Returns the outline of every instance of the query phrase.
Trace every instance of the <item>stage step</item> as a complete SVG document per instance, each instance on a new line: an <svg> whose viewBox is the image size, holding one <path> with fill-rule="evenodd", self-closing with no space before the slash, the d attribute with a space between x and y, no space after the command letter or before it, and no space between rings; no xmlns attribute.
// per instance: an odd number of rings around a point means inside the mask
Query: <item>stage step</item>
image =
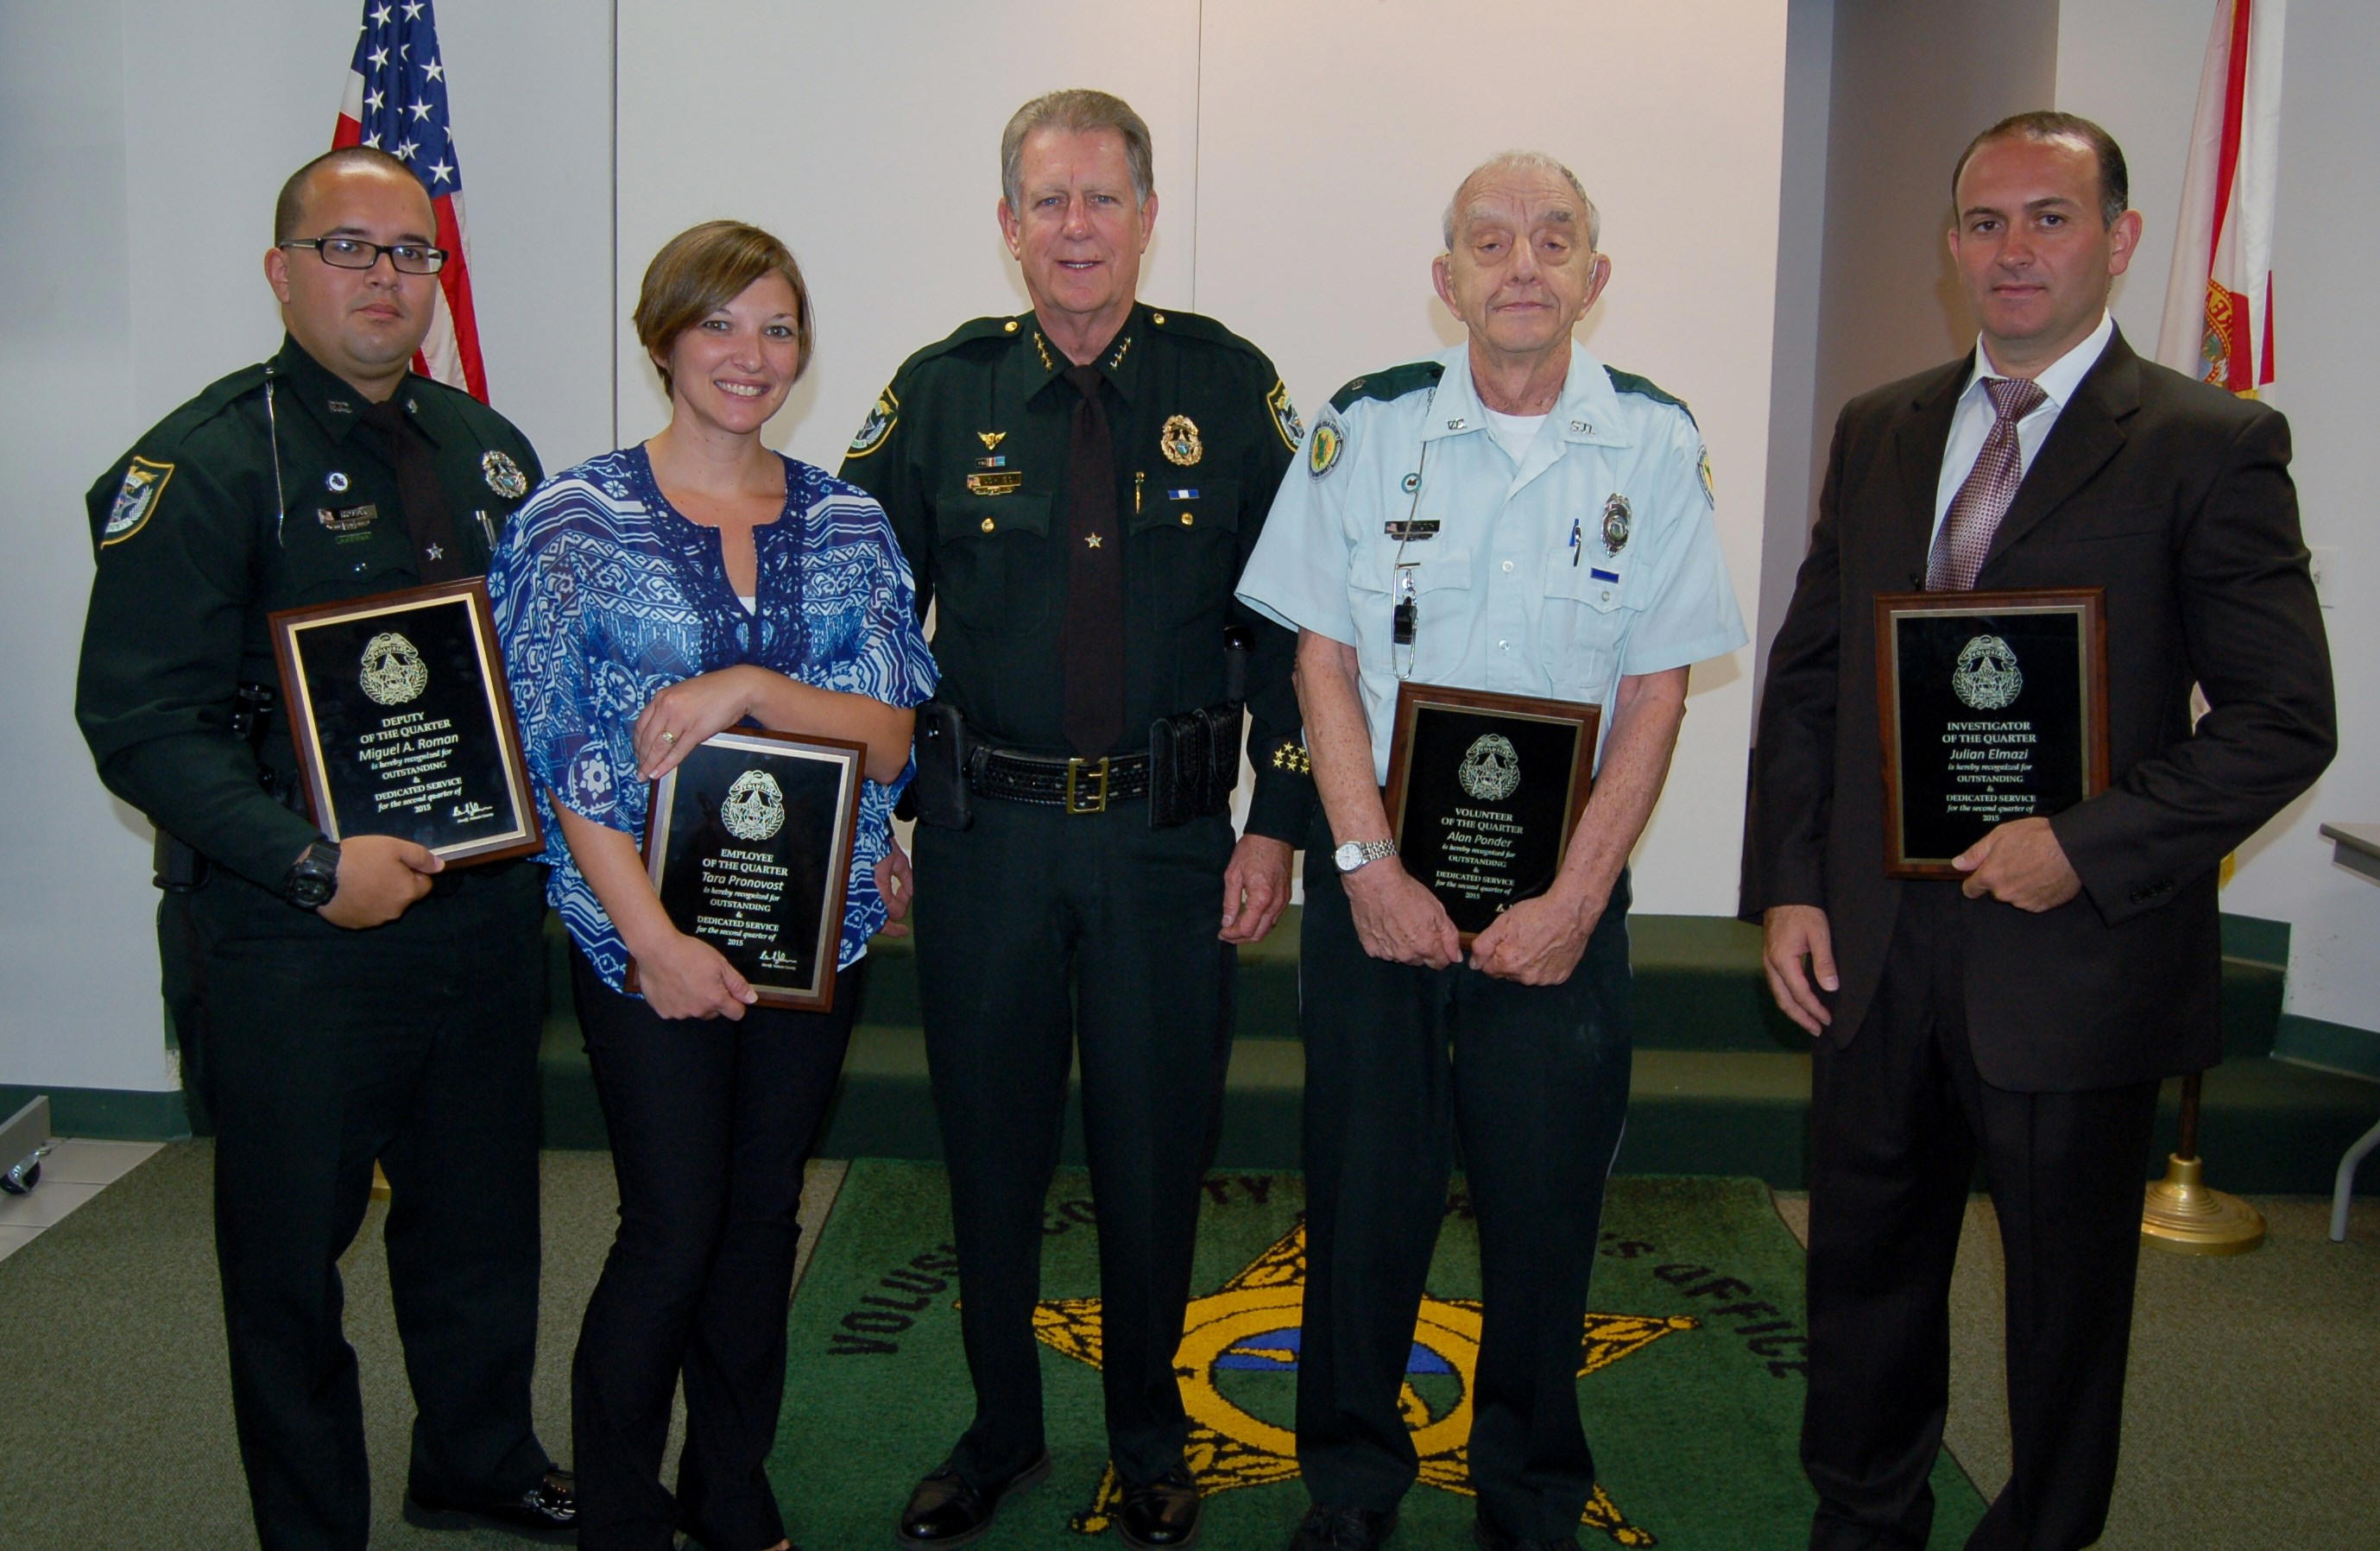
<svg viewBox="0 0 2380 1551"><path fill-rule="evenodd" d="M1726 918L1641 915L1631 920L1637 1031L1629 1124L1617 1167L1623 1173L1753 1174L1782 1189L1806 1184L1807 1039L1772 1007L1760 969L1758 929ZM2243 955L2226 958L2223 988L2227 1063L2205 1076L2201 1138L2211 1183L2234 1192L2327 1194L2338 1156L2380 1115L2380 1085L2271 1058L2284 981L2280 966ZM875 942L840 1096L820 1148L823 1155L937 1158L941 1150L928 1085L911 944L900 939ZM1233 1047L1218 1168L1283 1169L1297 1166L1304 1056L1296 1039L1298 921L1293 910L1264 942L1242 952ZM601 1149L606 1139L571 1007L558 923L550 929L553 992L543 1052L546 1145ZM2174 1142L2177 1084L2168 1084L2147 1178L2159 1173ZM1076 1101L1070 1103L1064 1159L1083 1160ZM2380 1169L2372 1169L2364 1188L2380 1194Z"/></svg>

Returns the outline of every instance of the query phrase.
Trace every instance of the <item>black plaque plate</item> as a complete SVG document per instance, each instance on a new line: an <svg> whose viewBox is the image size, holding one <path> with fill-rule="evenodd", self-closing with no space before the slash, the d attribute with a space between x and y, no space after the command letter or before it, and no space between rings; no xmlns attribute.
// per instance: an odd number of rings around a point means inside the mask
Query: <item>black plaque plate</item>
<svg viewBox="0 0 2380 1551"><path fill-rule="evenodd" d="M542 840L484 583L473 577L270 615L286 717L310 818L329 839L381 833L416 841L455 866L491 862L539 851Z"/></svg>
<svg viewBox="0 0 2380 1551"><path fill-rule="evenodd" d="M1957 880L1951 861L2002 821L2056 814L2106 789L2109 762L2103 588L1996 592L1881 594L1875 600L1888 877Z"/></svg>
<svg viewBox="0 0 2380 1551"><path fill-rule="evenodd" d="M1551 887L1589 794L1600 707L1576 702L1404 683L1399 687L1386 804L1403 867L1439 897L1465 946L1512 903L1543 894Z"/></svg>
<svg viewBox="0 0 2380 1551"><path fill-rule="evenodd" d="M712 736L651 785L644 854L655 890L674 926L715 948L753 987L760 1005L822 1012L832 1008L866 752L862 744L739 728ZM633 963L626 984L637 988Z"/></svg>

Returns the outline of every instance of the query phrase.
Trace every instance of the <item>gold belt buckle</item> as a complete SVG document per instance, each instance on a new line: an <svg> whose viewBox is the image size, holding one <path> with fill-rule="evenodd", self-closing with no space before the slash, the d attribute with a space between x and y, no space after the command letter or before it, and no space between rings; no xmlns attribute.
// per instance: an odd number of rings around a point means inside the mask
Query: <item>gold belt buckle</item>
<svg viewBox="0 0 2380 1551"><path fill-rule="evenodd" d="M1070 758L1066 769L1064 794L1064 811L1070 814L1094 814L1103 812L1108 803L1110 774L1110 757L1102 757L1094 761L1077 757ZM1095 786L1095 790L1086 796L1086 786Z"/></svg>

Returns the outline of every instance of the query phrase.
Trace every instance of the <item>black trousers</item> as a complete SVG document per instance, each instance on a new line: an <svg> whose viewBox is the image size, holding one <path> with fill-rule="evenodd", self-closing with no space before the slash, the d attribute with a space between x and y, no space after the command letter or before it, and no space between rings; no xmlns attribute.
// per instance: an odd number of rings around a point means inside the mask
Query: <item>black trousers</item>
<svg viewBox="0 0 2380 1551"><path fill-rule="evenodd" d="M1576 1374L1605 1185L1624 1123L1632 1061L1627 875L1623 874L1577 968L1562 986L1526 988L1457 964L1438 972L1369 958L1362 947L1324 834L1306 850L1301 1024L1306 1056L1303 1139L1307 1189L1307 1260L1296 1404L1297 1461L1316 1504L1392 1509L1417 1476L1417 1454L1399 1404L1458 1137L1479 1233L1483 1310L1468 1459L1482 1516L1508 1536L1560 1539L1574 1534L1596 1476L1578 1407Z"/></svg>
<svg viewBox="0 0 2380 1551"><path fill-rule="evenodd" d="M1908 884L1875 1006L1851 1045L1815 1044L1808 1286L1809 1380L1801 1452L1820 1500L1810 1541L1814 1548L1923 1547L1935 1509L1927 1479L1939 1448L1947 1402L1949 1334L1947 1298L1969 1186L1979 1156L1998 1216L2006 1268L2005 1327L2012 1474L1968 1545L2044 1551L2091 1545L2103 1528L2117 1461L2147 1155L2158 1084L2080 1092L2021 1093L1990 1087L1978 1073L1968 1039L1955 884Z"/></svg>
<svg viewBox="0 0 2380 1551"><path fill-rule="evenodd" d="M214 1120L216 1235L237 1434L260 1539L266 1549L365 1546L371 1501L356 1360L342 1333L343 1288L336 1263L362 1223L376 1158L393 1186L384 1231L393 1300L415 1402L408 1490L440 1502L519 1496L551 1463L532 1431L529 1402L540 1273L537 1052L543 1004L541 871L521 863L469 872L382 928L347 933L221 869L196 893L168 897L165 949L190 956L179 969L204 990L204 1097Z"/></svg>
<svg viewBox="0 0 2380 1551"><path fill-rule="evenodd" d="M1111 1460L1126 1482L1148 1482L1181 1465L1189 1427L1172 1366L1189 1289L1200 1179L1211 1142L1221 988L1235 951L1219 940L1222 874L1233 842L1228 822L1217 817L1152 832L1139 801L1087 817L987 798L969 830L917 830L917 933L921 1001L932 1086L949 1169L962 1289L962 1328L978 1412L952 1456L964 1478L981 1484L1028 1464L1045 1447L1038 1346L1033 1332L1045 1199L1061 1145L1070 1060L1079 1048L1086 1143L1097 1217L1102 1312L1102 1382Z"/></svg>
<svg viewBox="0 0 2380 1551"><path fill-rule="evenodd" d="M751 1008L740 1021L659 1018L643 1000L612 990L575 951L572 984L608 1132L620 1198L619 1227L583 1319L573 1367L573 1421L580 1547L668 1549L682 1528L712 1551L759 1551L786 1534L764 1466L775 1437L784 1383L788 1314L804 1166L838 1083L866 961L839 973L833 1010L823 1014ZM660 1483L672 1400L683 1379L687 1425L674 1496Z"/></svg>

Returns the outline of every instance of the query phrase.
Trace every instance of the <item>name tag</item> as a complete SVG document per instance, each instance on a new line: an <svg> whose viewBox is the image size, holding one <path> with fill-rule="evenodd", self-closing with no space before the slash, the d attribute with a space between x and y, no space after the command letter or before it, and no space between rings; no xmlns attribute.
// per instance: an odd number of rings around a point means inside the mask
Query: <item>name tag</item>
<svg viewBox="0 0 2380 1551"><path fill-rule="evenodd" d="M348 534L368 528L378 516L376 504L366 504L334 511L329 508L318 508L318 520L323 527L334 534Z"/></svg>
<svg viewBox="0 0 2380 1551"><path fill-rule="evenodd" d="M1384 524L1384 533L1389 539L1400 542L1422 541L1433 539L1440 527L1440 520L1433 519L1418 520L1390 520Z"/></svg>
<svg viewBox="0 0 2380 1551"><path fill-rule="evenodd" d="M967 490L971 494L987 497L1007 495L1021 488L1023 478L1021 471L1005 471L995 473L980 473L967 475L965 482Z"/></svg>

